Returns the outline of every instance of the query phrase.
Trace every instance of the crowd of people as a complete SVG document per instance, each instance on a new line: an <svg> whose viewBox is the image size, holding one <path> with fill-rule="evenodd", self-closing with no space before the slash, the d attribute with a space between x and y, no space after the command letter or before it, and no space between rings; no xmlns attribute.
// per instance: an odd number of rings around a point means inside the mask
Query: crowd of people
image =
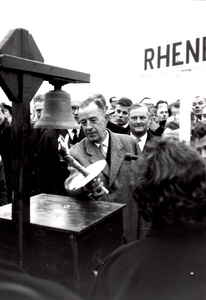
<svg viewBox="0 0 206 300"><path fill-rule="evenodd" d="M41 193L45 193L72 196L83 198L87 201L102 201L122 203L126 204L123 213L123 246L101 262L93 288L89 296L91 300L111 299L196 299L200 299L205 294L206 266L206 242L205 238L206 216L206 166L205 162L206 154L206 98L201 96L196 97L193 101L191 109L191 145L179 141L181 99L169 104L164 100L160 100L155 103L148 96L135 102L126 97L117 98L112 96L107 102L103 94L91 94L85 101L71 101L71 107L74 118L78 125L78 129L35 129L34 125L40 120L44 106L45 95L36 95L32 101L31 112L31 196ZM11 135L12 113L11 107L1 102L0 107L0 154L2 158L0 168L0 205L12 202L11 159ZM85 167L103 158L106 162L106 166L100 174L83 187L71 190L70 184L78 174L78 170L66 163L61 155L60 135L67 142L70 155ZM107 189L108 193L103 190L103 186Z"/></svg>

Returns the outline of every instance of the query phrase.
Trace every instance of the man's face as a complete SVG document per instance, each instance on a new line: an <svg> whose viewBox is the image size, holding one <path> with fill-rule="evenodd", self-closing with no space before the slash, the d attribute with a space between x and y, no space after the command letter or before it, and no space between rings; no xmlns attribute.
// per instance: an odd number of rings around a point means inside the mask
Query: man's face
<svg viewBox="0 0 206 300"><path fill-rule="evenodd" d="M206 106L203 110L202 115L201 122L206 123Z"/></svg>
<svg viewBox="0 0 206 300"><path fill-rule="evenodd" d="M79 123L79 110L80 102L78 101L71 101L72 112L75 120L76 120L77 123Z"/></svg>
<svg viewBox="0 0 206 300"><path fill-rule="evenodd" d="M5 116L1 108L0 111L0 125L4 122L5 118Z"/></svg>
<svg viewBox="0 0 206 300"><path fill-rule="evenodd" d="M43 101L41 102L35 102L34 105L34 111L36 115L37 120L39 120L41 116L44 106L44 102Z"/></svg>
<svg viewBox="0 0 206 300"><path fill-rule="evenodd" d="M202 157L202 158L206 159L206 135L201 138L199 139L196 138L194 143L195 145L196 150L197 150Z"/></svg>
<svg viewBox="0 0 206 300"><path fill-rule="evenodd" d="M141 101L141 103L146 104L148 107L151 115L153 116L155 113L155 105L152 100L153 99L147 98L145 98L145 99Z"/></svg>
<svg viewBox="0 0 206 300"><path fill-rule="evenodd" d="M134 136L138 136L139 137L144 135L148 129L151 121L149 117L147 107L138 107L140 108L136 108L131 111L130 111L128 120L131 131Z"/></svg>
<svg viewBox="0 0 206 300"><path fill-rule="evenodd" d="M162 121L167 120L169 114L168 113L168 107L166 103L160 103L157 108L156 113L156 118L158 123L160 123Z"/></svg>
<svg viewBox="0 0 206 300"><path fill-rule="evenodd" d="M106 137L106 126L107 122L105 114L102 110L98 108L98 107L95 103L91 103L87 106L79 109L79 121L82 126L84 132L86 136L91 142L95 143L99 143L103 141Z"/></svg>
<svg viewBox="0 0 206 300"><path fill-rule="evenodd" d="M111 106L114 110L115 109L117 105L118 99L112 99Z"/></svg>
<svg viewBox="0 0 206 300"><path fill-rule="evenodd" d="M128 120L128 113L129 107L118 105L120 104L117 104L115 112L116 119L116 123L121 126L125 126L123 125L127 124Z"/></svg>
<svg viewBox="0 0 206 300"><path fill-rule="evenodd" d="M196 98L193 100L192 107L193 110L196 115L201 115L205 106L206 106L205 99L201 97L197 97L199 98Z"/></svg>

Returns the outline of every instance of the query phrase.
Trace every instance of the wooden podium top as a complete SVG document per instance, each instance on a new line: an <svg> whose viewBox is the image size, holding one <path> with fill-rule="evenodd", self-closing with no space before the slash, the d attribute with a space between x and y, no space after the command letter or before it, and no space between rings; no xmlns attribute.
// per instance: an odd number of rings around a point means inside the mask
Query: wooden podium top
<svg viewBox="0 0 206 300"><path fill-rule="evenodd" d="M125 204L107 202L97 201L80 200L76 198L72 197L55 195L47 194L40 194L30 198L30 223L34 225L39 226L50 229L60 231L64 231L79 234L102 221L118 211L125 207ZM8 204L0 207L0 219L12 220L12 204Z"/></svg>

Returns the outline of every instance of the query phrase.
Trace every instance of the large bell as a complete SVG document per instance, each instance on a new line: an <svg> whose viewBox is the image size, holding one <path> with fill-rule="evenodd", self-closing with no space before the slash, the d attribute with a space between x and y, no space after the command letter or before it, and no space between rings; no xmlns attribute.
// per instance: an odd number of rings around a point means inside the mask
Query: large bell
<svg viewBox="0 0 206 300"><path fill-rule="evenodd" d="M79 126L77 122L76 122L72 113L71 102L70 96L67 92L63 91L60 89L54 89L53 91L49 91L49 92L45 94L44 107L42 113L42 114L39 120L34 126L34 128L59 129L71 129L78 128Z"/></svg>

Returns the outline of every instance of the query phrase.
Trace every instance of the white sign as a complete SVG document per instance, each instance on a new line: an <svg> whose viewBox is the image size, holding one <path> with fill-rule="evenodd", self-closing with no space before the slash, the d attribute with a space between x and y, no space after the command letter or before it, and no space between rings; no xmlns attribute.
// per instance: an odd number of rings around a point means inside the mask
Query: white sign
<svg viewBox="0 0 206 300"><path fill-rule="evenodd" d="M149 48L144 49L143 69L142 76L176 71L180 70L184 70L202 67L206 67L206 36L201 38L197 38L193 40L184 40L166 44L166 45Z"/></svg>

